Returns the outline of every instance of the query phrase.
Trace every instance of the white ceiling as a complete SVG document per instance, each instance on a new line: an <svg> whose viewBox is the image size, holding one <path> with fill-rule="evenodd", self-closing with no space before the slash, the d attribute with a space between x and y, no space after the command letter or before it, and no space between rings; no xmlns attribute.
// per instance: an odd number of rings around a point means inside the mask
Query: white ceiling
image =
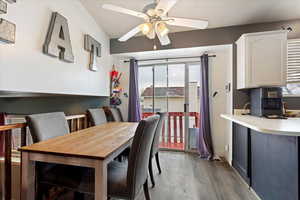
<svg viewBox="0 0 300 200"><path fill-rule="evenodd" d="M169 16L199 19L204 19L209 21L209 28L220 27L253 23L274 21L294 19L300 19L300 0L178 0L177 4L172 9L169 13ZM111 38L116 38L121 36L139 24L143 22L142 20L134 17L109 11L102 9L102 4L107 3L138 11L142 11L143 7L148 4L153 2L153 0L80 0L83 4L96 20L97 22ZM191 30L190 28L175 27L171 27L172 32Z"/></svg>

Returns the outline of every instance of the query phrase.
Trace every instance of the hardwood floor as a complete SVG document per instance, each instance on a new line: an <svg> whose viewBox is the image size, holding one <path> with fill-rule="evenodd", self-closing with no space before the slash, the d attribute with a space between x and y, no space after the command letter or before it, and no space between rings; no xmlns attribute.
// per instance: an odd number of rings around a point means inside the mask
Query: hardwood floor
<svg viewBox="0 0 300 200"><path fill-rule="evenodd" d="M163 173L159 175L154 161L153 163L154 173L156 182L156 186L154 189L150 188L151 196L151 200L258 200L249 190L247 186L243 183L235 172L225 163L216 161L212 162L199 159L198 157L194 155L175 152L161 152L160 156ZM144 199L142 194L139 200Z"/></svg>

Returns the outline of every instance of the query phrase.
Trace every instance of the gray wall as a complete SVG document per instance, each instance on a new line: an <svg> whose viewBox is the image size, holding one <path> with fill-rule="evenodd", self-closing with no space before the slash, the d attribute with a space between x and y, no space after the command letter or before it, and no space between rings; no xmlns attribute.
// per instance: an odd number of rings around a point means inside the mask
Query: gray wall
<svg viewBox="0 0 300 200"><path fill-rule="evenodd" d="M287 109L298 110L300 110L300 97L286 97L283 99L284 103L285 101L287 105Z"/></svg>
<svg viewBox="0 0 300 200"><path fill-rule="evenodd" d="M0 112L5 112L11 114L30 114L47 112L51 112L62 111L66 113L66 115L70 115L79 114L85 113L88 108L94 108L109 105L109 97L99 97L77 96L51 96L49 97L35 97L13 98L0 98Z"/></svg>
<svg viewBox="0 0 300 200"><path fill-rule="evenodd" d="M110 44L111 47L110 50L112 54L131 52L149 51L153 50L154 43L156 44L158 49L168 49L185 48L194 47L215 45L232 44L244 33L258 32L263 31L269 31L282 29L282 27L290 27L294 30L288 34L288 39L300 38L300 19L295 20L283 21L275 22L254 24L235 26L202 30L197 30L174 33L171 33L170 36L172 42L169 46L162 47L156 39L153 44L153 42L145 37L141 36L133 38L128 41L123 43L118 41L117 39L111 39ZM236 70L237 66L236 59L236 46L234 45L233 50L233 89L234 87L233 96L233 100L234 108L242 108L244 104L248 102L249 98L248 91L240 91L236 90ZM293 100L288 101L289 104L293 104L298 100L294 98ZM300 106L298 103L299 107L300 110Z"/></svg>

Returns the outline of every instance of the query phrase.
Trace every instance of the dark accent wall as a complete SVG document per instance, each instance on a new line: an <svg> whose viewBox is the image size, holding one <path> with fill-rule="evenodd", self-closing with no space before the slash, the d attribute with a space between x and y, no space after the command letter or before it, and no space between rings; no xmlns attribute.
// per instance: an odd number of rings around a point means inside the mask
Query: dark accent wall
<svg viewBox="0 0 300 200"><path fill-rule="evenodd" d="M109 97L101 97L79 96L49 96L47 97L40 97L8 98L0 98L0 112L3 112L13 114L29 114L49 112L63 111L68 115L80 114L85 113L88 108L93 108L105 106L109 105Z"/></svg>
<svg viewBox="0 0 300 200"><path fill-rule="evenodd" d="M206 46L215 45L232 44L244 33L249 33L253 32L266 31L279 30L283 27L292 27L293 31L289 34L289 38L298 38L300 35L300 19L296 20L284 21L277 22L263 23L243 25L209 29L188 31L172 33L169 34L171 41L172 41L170 45L162 47L157 40L153 41L143 36L135 37L131 39L126 42L120 42L116 39L111 39L110 44L110 52L113 54L133 52L152 51L154 43L156 44L158 50L165 49L171 49L184 48Z"/></svg>
<svg viewBox="0 0 300 200"><path fill-rule="evenodd" d="M120 42L116 39L111 39L110 44L110 50L112 54L124 53L131 52L152 51L155 43L158 50L165 49L171 49L184 48L216 45L233 44L242 34L246 33L266 31L279 30L283 28L291 27L294 30L288 34L288 39L300 38L300 19L296 20L283 21L275 22L263 23L243 25L226 27L209 29L203 30L197 30L173 33L170 34L170 38L172 42L170 45L162 47L157 40L154 41L142 36L136 37L131 39L126 42ZM245 103L249 102L249 98L248 91L240 91L236 90L236 70L237 66L236 59L236 47L234 44L233 49L233 90L234 88L233 96L233 100L234 108L242 108ZM287 101L288 103L292 103L296 101L293 97L293 100ZM299 107L300 110L300 105L298 103Z"/></svg>
<svg viewBox="0 0 300 200"><path fill-rule="evenodd" d="M287 109L296 110L300 110L300 97L285 97L283 100L285 103L286 101Z"/></svg>

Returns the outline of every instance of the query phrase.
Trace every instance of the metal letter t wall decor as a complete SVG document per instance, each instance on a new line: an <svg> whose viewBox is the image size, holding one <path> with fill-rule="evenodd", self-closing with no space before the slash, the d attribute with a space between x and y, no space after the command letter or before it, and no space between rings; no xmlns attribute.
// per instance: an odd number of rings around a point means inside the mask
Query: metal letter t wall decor
<svg viewBox="0 0 300 200"><path fill-rule="evenodd" d="M16 25L2 18L0 18L0 42L8 44L15 43ZM7 3L2 0L0 0L0 14L6 14L7 12ZM16 0L6 0L7 2L12 3L16 3Z"/></svg>
<svg viewBox="0 0 300 200"><path fill-rule="evenodd" d="M97 57L101 57L101 44L99 42L89 35L85 35L84 43L84 47L86 51L90 52L90 62L89 67L91 71L96 71L98 70L97 63Z"/></svg>

